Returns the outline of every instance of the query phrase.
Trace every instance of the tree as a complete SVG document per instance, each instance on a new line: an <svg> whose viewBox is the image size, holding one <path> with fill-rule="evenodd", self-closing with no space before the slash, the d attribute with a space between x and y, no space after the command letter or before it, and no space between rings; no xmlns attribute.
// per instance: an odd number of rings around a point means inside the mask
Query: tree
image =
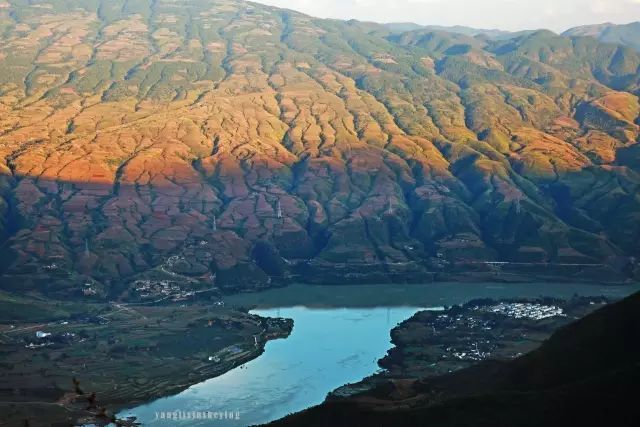
<svg viewBox="0 0 640 427"><path fill-rule="evenodd" d="M74 376L72 380L74 385L74 390L77 395L83 395L84 393L80 387L80 382Z"/></svg>

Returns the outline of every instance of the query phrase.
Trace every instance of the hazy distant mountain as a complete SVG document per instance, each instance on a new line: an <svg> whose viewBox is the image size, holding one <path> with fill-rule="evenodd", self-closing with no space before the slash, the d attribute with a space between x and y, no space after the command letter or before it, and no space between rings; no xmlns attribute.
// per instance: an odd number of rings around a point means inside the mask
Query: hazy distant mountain
<svg viewBox="0 0 640 427"><path fill-rule="evenodd" d="M576 27L566 31L562 35L571 36L587 36L594 37L603 42L623 44L640 51L640 22L634 22L629 24L619 25L608 23L596 25L591 25Z"/></svg>
<svg viewBox="0 0 640 427"><path fill-rule="evenodd" d="M153 278L236 290L269 286L277 280L317 281L327 283L445 280L462 271L493 277L512 267L504 276L537 274L615 280L634 271L622 261L640 255L640 161L639 128L640 56L636 51L586 38L572 39L541 30L500 41L425 28L393 35L381 24L316 19L299 13L236 0L50 0L41 4L14 0L0 5L0 288L62 295L82 293L87 282L101 295L122 295L134 280ZM493 266L492 261L525 263Z"/></svg>
<svg viewBox="0 0 640 427"><path fill-rule="evenodd" d="M446 26L428 25L424 26L413 23L391 23L383 25L396 34L411 31L417 31L419 30L427 32L432 31L446 32L465 35L471 37L482 36L494 40L508 39L535 32L533 31L528 31L512 32L494 29L480 29L463 26Z"/></svg>
<svg viewBox="0 0 640 427"><path fill-rule="evenodd" d="M406 23L392 23L384 24L384 28L385 27L394 33L401 33L409 31L419 30L425 28L424 26L417 24L408 22Z"/></svg>

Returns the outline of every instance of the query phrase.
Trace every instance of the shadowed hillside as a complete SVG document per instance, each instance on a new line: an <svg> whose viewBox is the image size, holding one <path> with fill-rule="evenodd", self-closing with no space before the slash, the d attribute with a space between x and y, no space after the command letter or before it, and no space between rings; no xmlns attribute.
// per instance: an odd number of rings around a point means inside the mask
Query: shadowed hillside
<svg viewBox="0 0 640 427"><path fill-rule="evenodd" d="M527 276L531 271L571 279L623 280L638 273L640 226L640 167L638 157L640 55L629 48L539 31L504 40L420 29L398 34L381 25L316 19L297 13L235 0L52 0L45 2L15 0L0 2L0 280L1 287L18 291L44 288L63 295L90 282L104 295L118 296L130 282L155 273L234 290L266 287L277 281L374 282L444 280L465 271L500 277L503 261L510 274Z"/></svg>

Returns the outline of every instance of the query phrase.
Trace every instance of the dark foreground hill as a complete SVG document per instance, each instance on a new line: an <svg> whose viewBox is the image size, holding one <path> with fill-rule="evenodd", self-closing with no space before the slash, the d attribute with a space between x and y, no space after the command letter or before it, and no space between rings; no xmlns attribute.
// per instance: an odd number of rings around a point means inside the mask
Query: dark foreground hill
<svg viewBox="0 0 640 427"><path fill-rule="evenodd" d="M545 278L621 280L638 273L636 259L640 254L640 163L639 126L640 54L625 46L538 31L499 41L425 28L399 33L377 24L317 19L294 12L236 0L4 0L0 2L0 287L13 292L39 291L57 297L86 294L93 297L121 297L135 280L179 282L179 286L215 286L234 290L266 287L282 278L323 283L413 281L451 278L451 274L480 271L502 279L538 274Z"/></svg>
<svg viewBox="0 0 640 427"><path fill-rule="evenodd" d="M635 426L640 418L640 409L637 404L638 384L640 377L640 343L637 338L640 330L640 294L636 294L618 303L613 304L559 330L537 350L527 355L509 362L487 362L445 376L419 380L400 391L397 386L385 385L359 396L341 399L335 398L321 405L270 424L274 426L417 426L539 426L543 425L564 426Z"/></svg>

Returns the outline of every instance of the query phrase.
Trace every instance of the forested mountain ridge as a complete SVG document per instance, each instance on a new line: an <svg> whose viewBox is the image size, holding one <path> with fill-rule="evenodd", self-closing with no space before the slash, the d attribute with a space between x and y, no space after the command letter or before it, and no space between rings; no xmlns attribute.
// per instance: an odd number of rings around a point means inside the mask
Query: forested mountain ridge
<svg viewBox="0 0 640 427"><path fill-rule="evenodd" d="M502 41L420 29L398 34L378 24L315 19L299 13L233 0L54 0L46 2L0 1L0 261L1 287L11 290L37 290L58 295L77 292L87 283L99 295L120 295L132 281L151 276L234 289L268 286L274 278L309 281L422 281L467 271L496 274L494 261L523 263L523 275L549 268L564 277L605 277L617 280L636 275L640 233L639 54L629 47L538 31Z"/></svg>
<svg viewBox="0 0 640 427"><path fill-rule="evenodd" d="M617 25L609 23L576 27L568 30L562 34L566 36L578 36L593 37L603 42L623 44L640 51L640 22L631 22L633 23Z"/></svg>

